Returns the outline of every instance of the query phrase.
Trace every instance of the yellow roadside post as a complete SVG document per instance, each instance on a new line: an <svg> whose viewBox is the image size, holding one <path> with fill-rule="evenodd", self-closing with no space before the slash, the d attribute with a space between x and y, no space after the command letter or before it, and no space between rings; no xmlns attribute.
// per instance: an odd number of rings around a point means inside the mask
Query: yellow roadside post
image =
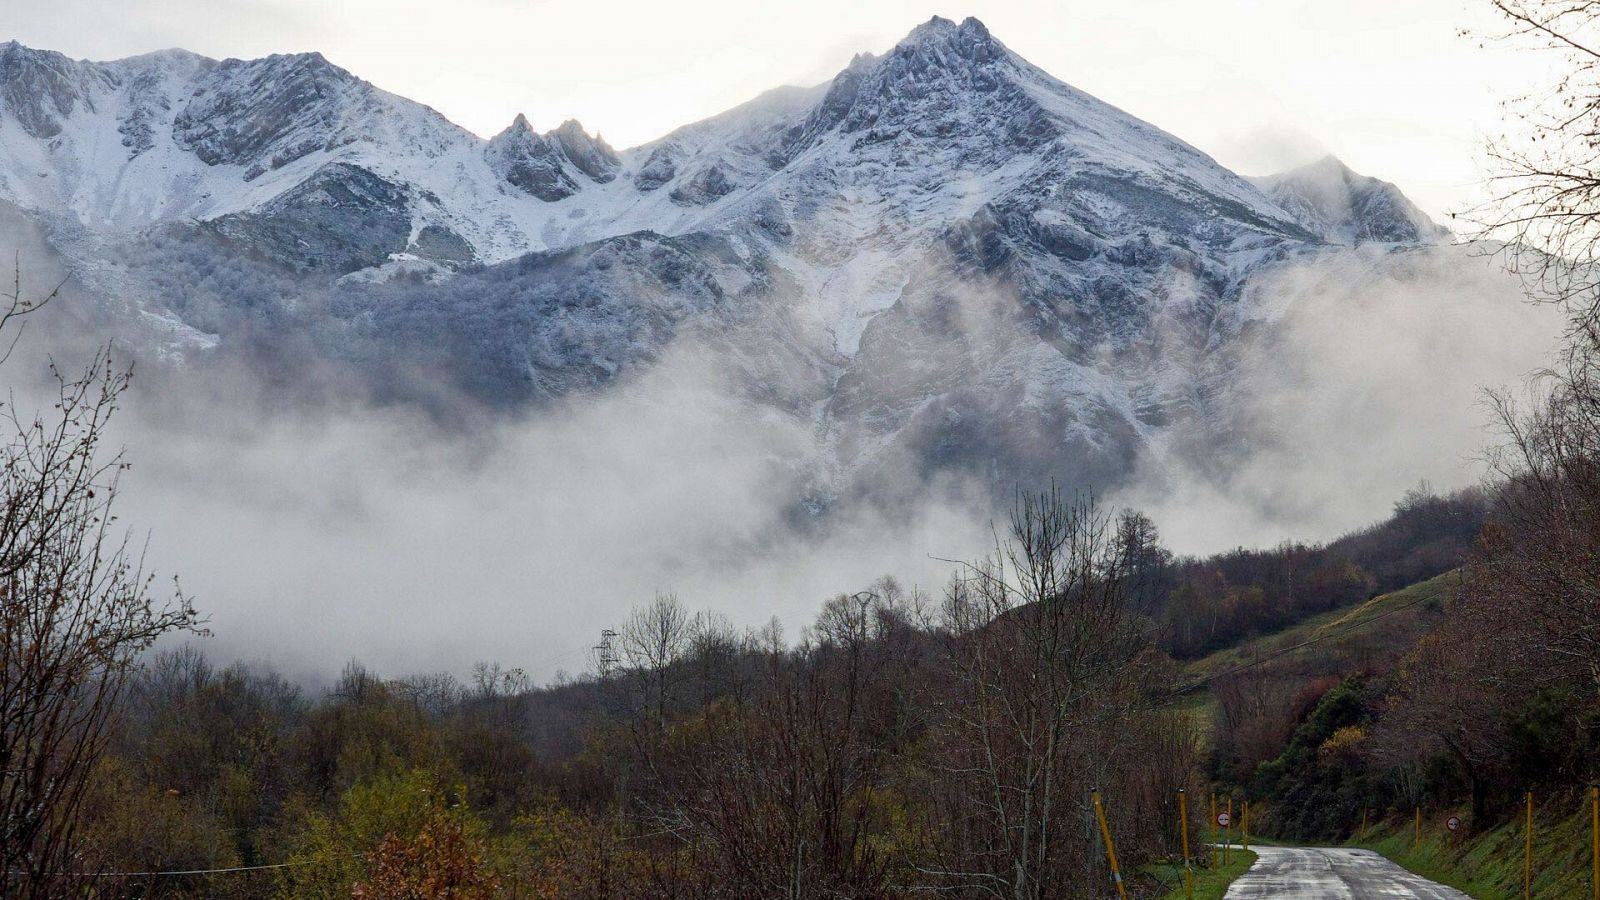
<svg viewBox="0 0 1600 900"><path fill-rule="evenodd" d="M1415 809L1414 816L1414 832L1413 853L1420 851L1421 826L1421 821L1420 806Z"/></svg>
<svg viewBox="0 0 1600 900"><path fill-rule="evenodd" d="M1187 809L1186 795L1184 789L1178 789L1179 799L1183 859L1184 863L1185 894L1186 900L1193 900L1193 879L1191 863L1189 836L1189 823Z"/></svg>
<svg viewBox="0 0 1600 900"><path fill-rule="evenodd" d="M1591 786L1591 838L1592 888L1594 900L1600 900L1600 785Z"/></svg>
<svg viewBox="0 0 1600 900"><path fill-rule="evenodd" d="M1216 868L1219 864L1219 850L1217 846L1217 808L1215 791L1210 794L1210 818L1209 822L1210 846L1210 855L1212 867Z"/></svg>
<svg viewBox="0 0 1600 900"><path fill-rule="evenodd" d="M1524 900L1531 900L1531 863L1533 832L1533 794L1529 790L1526 797L1524 874Z"/></svg>
<svg viewBox="0 0 1600 900"><path fill-rule="evenodd" d="M1113 880L1116 886L1118 895L1121 900L1127 900L1127 894L1119 868L1111 835L1105 814L1099 791L1095 788L1092 792L1092 800L1104 842Z"/></svg>
<svg viewBox="0 0 1600 900"><path fill-rule="evenodd" d="M1224 866L1228 865L1229 852L1231 841L1233 802L1231 794L1226 801L1226 808L1227 820L1224 826L1222 853L1222 861Z"/></svg>

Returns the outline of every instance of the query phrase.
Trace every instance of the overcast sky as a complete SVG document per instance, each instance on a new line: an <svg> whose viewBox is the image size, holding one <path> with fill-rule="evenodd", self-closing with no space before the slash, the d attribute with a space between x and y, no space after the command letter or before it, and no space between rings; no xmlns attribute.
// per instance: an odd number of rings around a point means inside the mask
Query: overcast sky
<svg viewBox="0 0 1600 900"><path fill-rule="evenodd" d="M0 37L102 60L176 45L217 58L313 49L383 88L431 105L461 125L487 137L524 112L541 129L575 117L620 148L643 142L778 85L818 83L832 76L858 51L882 52L929 15L980 17L1000 40L1052 74L1174 133L1246 175L1274 171L1333 152L1357 170L1396 182L1436 217L1471 203L1481 181L1481 146L1500 116L1499 100L1528 83L1545 60L1500 45L1484 50L1461 29L1492 25L1485 0L1125 0L1113 3L1054 0L804 0L673 0L451 0L0 0Z"/></svg>

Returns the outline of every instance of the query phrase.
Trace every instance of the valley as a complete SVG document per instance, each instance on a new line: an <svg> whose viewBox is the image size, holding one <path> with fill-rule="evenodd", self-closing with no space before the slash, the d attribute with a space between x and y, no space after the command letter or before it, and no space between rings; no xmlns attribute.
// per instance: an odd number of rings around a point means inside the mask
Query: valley
<svg viewBox="0 0 1600 900"><path fill-rule="evenodd" d="M1371 897L1600 900L1600 175L1600 7L1554 0L1476 0L1471 9L1232 1L1096 8L1018 0L975 0L980 17L819 0L817 8L499 2L161 3L21 0L0 28L0 896L22 900L768 900L1344 900ZM1479 183L1449 182L1473 152L1485 158Z"/></svg>

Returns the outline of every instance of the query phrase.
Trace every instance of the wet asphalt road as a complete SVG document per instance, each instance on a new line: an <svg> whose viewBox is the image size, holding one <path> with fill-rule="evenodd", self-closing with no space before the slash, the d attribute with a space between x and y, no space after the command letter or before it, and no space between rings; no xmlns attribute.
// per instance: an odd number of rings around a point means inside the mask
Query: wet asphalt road
<svg viewBox="0 0 1600 900"><path fill-rule="evenodd" d="M1234 882L1224 900L1384 900L1469 900L1465 894L1414 875L1372 851L1340 848L1282 848L1257 846L1250 848L1260 857L1249 871Z"/></svg>

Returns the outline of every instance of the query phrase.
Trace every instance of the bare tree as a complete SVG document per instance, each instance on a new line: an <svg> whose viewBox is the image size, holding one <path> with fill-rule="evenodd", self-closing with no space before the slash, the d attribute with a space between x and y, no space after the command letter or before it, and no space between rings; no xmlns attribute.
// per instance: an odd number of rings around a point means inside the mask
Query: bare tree
<svg viewBox="0 0 1600 900"><path fill-rule="evenodd" d="M1489 39L1531 47L1560 59L1557 78L1509 102L1510 122L1521 123L1490 141L1492 198L1470 215L1483 236L1510 240L1505 257L1511 268L1527 276L1532 295L1569 304L1581 319L1592 321L1600 311L1595 264L1600 238L1600 104L1600 3L1593 0L1488 0L1507 26Z"/></svg>
<svg viewBox="0 0 1600 900"><path fill-rule="evenodd" d="M1493 459L1503 483L1455 618L1476 620L1487 640L1515 624L1524 639L1512 660L1535 680L1556 672L1587 680L1593 693L1600 695L1600 433L1600 211L1600 3L1595 0L1489 0L1509 26L1499 38L1523 43L1555 55L1560 62L1557 80L1520 99L1515 105L1526 130L1503 137L1491 150L1498 167L1493 179L1500 188L1482 222L1490 234L1511 237L1510 265L1527 276L1531 296L1560 303L1570 318L1567 339L1555 363L1538 378L1539 395L1529 407L1520 407L1503 394L1492 398L1507 439Z"/></svg>
<svg viewBox="0 0 1600 900"><path fill-rule="evenodd" d="M1152 718L1155 656L1145 624L1129 608L1125 541L1118 541L1111 519L1087 499L1068 500L1055 490L1018 498L1008 538L989 560L968 567L948 592L944 616L950 639L954 696L942 706L939 759L946 812L929 873L951 888L1012 900L1091 894L1098 882L1089 873L1100 872L1089 818L1088 791L1098 786L1113 796L1122 795L1120 771L1134 761L1143 730Z"/></svg>
<svg viewBox="0 0 1600 900"><path fill-rule="evenodd" d="M623 669L637 684L637 703L649 728L659 729L666 718L669 701L680 678L684 675L682 663L691 643L691 618L675 594L658 592L653 602L632 612L620 633L620 652Z"/></svg>
<svg viewBox="0 0 1600 900"><path fill-rule="evenodd" d="M1459 590L1438 628L1415 646L1396 671L1376 739L1377 757L1403 775L1413 775L1441 756L1455 763L1471 792L1474 819L1487 815L1498 792L1502 800L1525 785L1509 723L1545 691L1590 702L1563 704L1569 727L1580 728L1600 693L1600 278L1600 14L1600 3L1589 0L1489 0L1510 27L1497 38L1531 45L1560 59L1560 77L1513 104L1525 130L1502 136L1491 149L1498 189L1480 222L1488 236L1510 239L1507 262L1526 279L1530 297L1558 303L1570 318L1565 344L1553 364L1537 378L1534 402L1522 406L1505 394L1491 396L1506 441L1490 455L1498 480L1489 517ZM1590 771L1540 775L1565 779L1595 777L1591 755Z"/></svg>
<svg viewBox="0 0 1600 900"><path fill-rule="evenodd" d="M106 748L112 712L142 652L166 632L197 627L197 613L179 592L164 602L154 598L151 578L115 523L114 506L120 473L128 468L122 453L105 450L106 429L132 373L116 365L109 349L98 352L81 374L69 375L50 365L55 388L49 410L30 416L13 396L0 412L9 434L0 448L0 874L1 893L13 897L61 896L73 892L67 874L84 860L77 838L78 812L91 771ZM20 279L0 317L0 334L43 305L21 298Z"/></svg>
<svg viewBox="0 0 1600 900"><path fill-rule="evenodd" d="M1507 696L1506 687L1510 666L1484 664L1487 655L1486 639L1508 647L1517 642L1500 640L1500 632L1484 633L1472 616L1454 616L1420 641L1406 657L1392 681L1385 714L1376 733L1375 757L1392 771L1421 770L1437 755L1443 753L1460 768L1471 798L1472 825L1486 822L1493 779L1506 762L1508 743L1504 729L1506 709L1513 708L1516 698Z"/></svg>
<svg viewBox="0 0 1600 900"><path fill-rule="evenodd" d="M909 642L899 641L882 598L869 591L831 600L808 637L791 649L776 626L748 638L736 649L744 661L743 674L716 700L684 716L642 747L643 762L633 800L648 833L668 835L697 854L698 866L715 875L721 897L885 897L895 856L883 837L890 812L881 787L888 763L907 741L908 719L904 707ZM676 621L650 606L644 618L650 622Z"/></svg>

